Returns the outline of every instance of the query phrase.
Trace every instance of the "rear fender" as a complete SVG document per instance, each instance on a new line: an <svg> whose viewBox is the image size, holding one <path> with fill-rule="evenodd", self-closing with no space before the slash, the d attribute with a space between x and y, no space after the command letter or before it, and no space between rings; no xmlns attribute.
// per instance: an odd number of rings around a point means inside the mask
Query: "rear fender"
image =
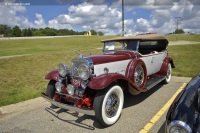
<svg viewBox="0 0 200 133"><path fill-rule="evenodd" d="M88 86L92 89L99 90L103 89L107 87L113 82L117 80L126 80L127 82L127 78L124 76L120 74L116 73L111 73L107 74L104 74L97 77L95 77L89 82Z"/></svg>
<svg viewBox="0 0 200 133"><path fill-rule="evenodd" d="M170 63L172 68L175 68L175 66L171 57L166 57L163 62L163 63L161 67L161 71L160 69L159 75L167 75L167 68L169 63Z"/></svg>
<svg viewBox="0 0 200 133"><path fill-rule="evenodd" d="M45 79L49 80L53 80L58 81L59 75L59 74L58 70L54 70L50 72L45 76Z"/></svg>

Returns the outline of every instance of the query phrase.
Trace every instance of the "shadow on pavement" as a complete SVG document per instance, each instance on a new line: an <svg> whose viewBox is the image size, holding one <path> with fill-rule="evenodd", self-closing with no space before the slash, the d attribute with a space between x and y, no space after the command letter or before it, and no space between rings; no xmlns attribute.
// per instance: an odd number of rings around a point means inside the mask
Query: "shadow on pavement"
<svg viewBox="0 0 200 133"><path fill-rule="evenodd" d="M76 126L90 130L95 130L95 128L101 129L105 128L98 123L94 116L85 115L81 116L80 116L76 113L70 113L68 110L62 109L57 110L57 111L51 108L46 108L44 109L55 117L64 122L66 122L70 124L72 124ZM159 84L152 89L147 92L139 94L140 95L135 95L135 96L130 94L129 92L125 91L124 92L124 108L130 107L135 105L138 104L143 101L150 96L159 89L163 86L163 84ZM73 116L77 118L77 120L67 120L60 117L59 118L59 114L63 113L63 112ZM94 121L93 126L82 123L85 119L86 120L88 119ZM158 133L163 133L162 131Z"/></svg>
<svg viewBox="0 0 200 133"><path fill-rule="evenodd" d="M146 99L159 89L163 86L163 84L159 84L157 85L148 91L147 92L141 93L138 95L133 95L131 94L127 91L125 91L124 96L124 104L123 108L127 108L138 104Z"/></svg>
<svg viewBox="0 0 200 133"><path fill-rule="evenodd" d="M164 122L158 131L158 133L165 133L165 122Z"/></svg>
<svg viewBox="0 0 200 133"><path fill-rule="evenodd" d="M93 127L89 125L82 123L81 122L86 119L93 119L91 120L95 119L91 116L84 117L86 116L84 115L80 117L79 117L77 113L72 113L66 112L69 110L62 109L58 109L60 110L56 111L50 108L46 108L44 109L55 117L64 122L66 122L70 124L72 124L76 126L91 130L95 130L95 127ZM64 113L62 112L68 113L78 118L77 120L67 120L60 117L59 118L59 114Z"/></svg>

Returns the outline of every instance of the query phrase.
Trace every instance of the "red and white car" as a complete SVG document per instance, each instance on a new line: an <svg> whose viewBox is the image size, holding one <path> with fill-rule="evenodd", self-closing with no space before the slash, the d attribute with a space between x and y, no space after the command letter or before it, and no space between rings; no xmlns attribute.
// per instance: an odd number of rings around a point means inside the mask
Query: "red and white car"
<svg viewBox="0 0 200 133"><path fill-rule="evenodd" d="M58 69L50 72L46 75L45 79L50 80L46 90L42 95L47 100L55 107L58 107L77 112L89 115L94 115L99 122L101 124L106 127L112 125L117 121L121 114L124 102L124 92L125 90L129 91L132 95L136 95L142 92L145 92L161 82L166 83L170 83L172 68L174 68L174 64L172 58L169 57L167 51L168 41L164 35L154 34L148 34L144 35L140 35L127 37L120 37L111 39L103 40L103 53L100 55L94 55L87 57L81 55L71 61L71 68L61 62L58 66Z"/></svg>

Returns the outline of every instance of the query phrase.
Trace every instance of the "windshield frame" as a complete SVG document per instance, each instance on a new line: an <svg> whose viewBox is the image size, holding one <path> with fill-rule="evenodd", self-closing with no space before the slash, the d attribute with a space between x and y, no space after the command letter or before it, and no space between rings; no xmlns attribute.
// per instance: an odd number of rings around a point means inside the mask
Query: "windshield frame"
<svg viewBox="0 0 200 133"><path fill-rule="evenodd" d="M108 52L119 51L138 51L140 42L139 40L121 40L119 41L115 40L113 41L108 41L104 42L103 50L102 51L106 53ZM122 49L115 49L115 44L117 43L119 44L120 42L123 46L124 44L124 48L122 45ZM105 50L108 49L109 49L108 46L109 48L110 46L110 50Z"/></svg>

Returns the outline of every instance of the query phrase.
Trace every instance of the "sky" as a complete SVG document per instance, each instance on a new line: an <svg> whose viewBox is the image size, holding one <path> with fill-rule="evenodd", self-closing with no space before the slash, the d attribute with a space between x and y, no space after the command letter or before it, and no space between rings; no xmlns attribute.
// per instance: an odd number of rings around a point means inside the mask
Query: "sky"
<svg viewBox="0 0 200 133"><path fill-rule="evenodd" d="M11 27L18 25L21 29L28 28L43 28L48 27L58 29L71 29L75 31L88 31L93 30L102 32L106 35L114 35L121 34L122 30L122 9L121 0L0 0L0 24L5 24ZM151 33L149 32L157 33L166 34L174 32L177 27L177 20L178 22L178 28L184 30L185 32L200 33L200 0L124 0L124 21L125 31L126 35L130 35L142 33Z"/></svg>

